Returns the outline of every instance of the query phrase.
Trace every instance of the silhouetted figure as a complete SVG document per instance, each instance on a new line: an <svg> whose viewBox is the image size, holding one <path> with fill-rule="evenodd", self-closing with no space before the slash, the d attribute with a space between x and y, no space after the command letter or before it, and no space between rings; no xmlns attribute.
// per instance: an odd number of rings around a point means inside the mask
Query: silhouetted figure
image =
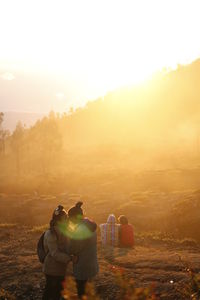
<svg viewBox="0 0 200 300"><path fill-rule="evenodd" d="M75 206L71 208L68 212L69 221L68 232L71 242L70 241L71 246L70 248L72 253L78 257L77 263L73 263L73 272L76 280L78 295L80 299L85 293L85 289L87 281L93 278L98 272L99 268L98 269L97 252L97 241L96 230L97 226L94 222L83 216L83 211L81 207L83 203L79 201Z"/></svg>
<svg viewBox="0 0 200 300"><path fill-rule="evenodd" d="M44 248L47 254L44 260L43 270L46 277L46 283L43 295L43 300L60 300L62 287L62 282L64 281L67 265L71 258L69 254L69 247L68 238L63 234L66 229L67 223L67 213L62 206L59 205L53 213L52 219L50 223L50 228L45 232L44 237Z"/></svg>

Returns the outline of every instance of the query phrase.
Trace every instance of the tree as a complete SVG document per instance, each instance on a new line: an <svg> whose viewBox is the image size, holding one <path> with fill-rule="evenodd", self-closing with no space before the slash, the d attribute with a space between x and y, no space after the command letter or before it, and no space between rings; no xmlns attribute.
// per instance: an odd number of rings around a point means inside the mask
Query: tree
<svg viewBox="0 0 200 300"><path fill-rule="evenodd" d="M50 171L50 167L56 162L61 150L62 146L62 139L59 130L57 122L54 116L50 114L49 118L44 118L41 123L41 126L39 132L39 141L40 149L42 157L43 172L46 173Z"/></svg>
<svg viewBox="0 0 200 300"><path fill-rule="evenodd" d="M14 154L16 161L16 165L17 173L19 176L21 169L21 157L22 147L24 135L24 131L25 131L23 126L21 122L18 122L14 131L11 137L11 144Z"/></svg>
<svg viewBox="0 0 200 300"><path fill-rule="evenodd" d="M2 112L0 112L0 152L1 156L3 154L5 154L5 148L6 140L9 136L10 134L8 130L4 130L2 125L4 120L4 113Z"/></svg>
<svg viewBox="0 0 200 300"><path fill-rule="evenodd" d="M1 128L3 121L4 117L4 113L2 112L0 112L0 128Z"/></svg>
<svg viewBox="0 0 200 300"><path fill-rule="evenodd" d="M49 173L54 170L58 165L60 160L62 147L62 137L59 130L58 120L56 115L52 111L48 117L44 117L42 120L38 120L36 124L31 128L27 130L24 141L25 141L25 148L27 147L29 148L28 153L29 151L28 158L31 171L37 171L35 172L41 171L45 175Z"/></svg>

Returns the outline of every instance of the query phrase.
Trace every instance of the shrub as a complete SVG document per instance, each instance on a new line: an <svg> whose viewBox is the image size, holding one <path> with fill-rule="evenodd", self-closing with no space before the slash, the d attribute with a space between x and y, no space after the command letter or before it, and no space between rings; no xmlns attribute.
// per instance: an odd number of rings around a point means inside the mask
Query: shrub
<svg viewBox="0 0 200 300"><path fill-rule="evenodd" d="M121 299L128 300L156 300L157 298L153 290L153 286L151 286L147 288L142 287L140 288L135 287L134 281L133 279L128 277L127 273L121 268L111 265L109 269L113 273L116 285L118 287L119 291L116 298L114 299L123 300ZM74 281L72 277L67 277L65 282L64 285L63 298L67 300L72 299L79 299L76 293L76 286ZM95 290L95 288L93 284L92 283L88 283L86 289L86 295L82 298L85 300L96 300L100 299Z"/></svg>
<svg viewBox="0 0 200 300"><path fill-rule="evenodd" d="M16 298L7 291L3 289L0 289L0 300L15 300Z"/></svg>

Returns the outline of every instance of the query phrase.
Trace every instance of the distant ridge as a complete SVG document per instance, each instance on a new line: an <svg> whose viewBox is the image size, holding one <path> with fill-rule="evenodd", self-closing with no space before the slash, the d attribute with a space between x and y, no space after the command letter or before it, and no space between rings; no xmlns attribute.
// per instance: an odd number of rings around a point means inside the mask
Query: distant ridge
<svg viewBox="0 0 200 300"><path fill-rule="evenodd" d="M25 112L7 111L8 112L4 112L4 120L3 125L4 129L8 129L8 130L12 131L15 129L16 125L19 121L24 125L26 125L26 127L29 127L34 124L37 120L41 119L44 115L45 114L39 113Z"/></svg>

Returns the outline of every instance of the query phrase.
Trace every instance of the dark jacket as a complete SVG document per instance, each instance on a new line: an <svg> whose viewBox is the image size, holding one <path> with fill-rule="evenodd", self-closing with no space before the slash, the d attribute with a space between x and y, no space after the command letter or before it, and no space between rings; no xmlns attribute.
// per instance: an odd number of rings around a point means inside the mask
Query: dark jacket
<svg viewBox="0 0 200 300"><path fill-rule="evenodd" d="M69 244L68 240L60 231L60 230L55 227L53 231L49 229L45 232L44 239L44 247L46 252L48 253L45 259L43 267L43 271L46 275L59 276L65 276L67 265L70 261L70 257L67 253L69 252Z"/></svg>
<svg viewBox="0 0 200 300"><path fill-rule="evenodd" d="M98 265L97 256L97 240L96 229L97 225L93 222L88 219L83 219L77 226L76 230L71 238L71 253L78 256L78 262L73 265L73 270L75 278L79 280L85 280L90 279L97 274L99 269Z"/></svg>

